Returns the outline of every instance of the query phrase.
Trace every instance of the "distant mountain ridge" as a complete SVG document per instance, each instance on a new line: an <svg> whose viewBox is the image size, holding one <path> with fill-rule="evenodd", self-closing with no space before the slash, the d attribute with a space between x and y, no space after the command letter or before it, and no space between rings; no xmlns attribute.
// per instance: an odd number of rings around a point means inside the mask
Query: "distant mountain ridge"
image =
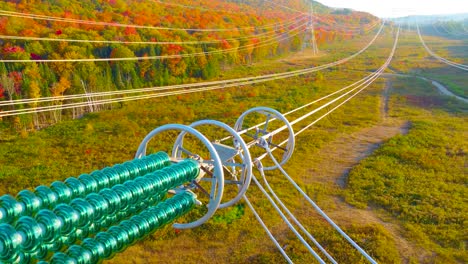
<svg viewBox="0 0 468 264"><path fill-rule="evenodd" d="M458 14L454 14L432 15L417 15L395 18L387 18L387 20L392 21L396 23L423 24L426 24L435 22L436 21L454 21L458 22L463 21L468 24L468 13L462 13Z"/></svg>

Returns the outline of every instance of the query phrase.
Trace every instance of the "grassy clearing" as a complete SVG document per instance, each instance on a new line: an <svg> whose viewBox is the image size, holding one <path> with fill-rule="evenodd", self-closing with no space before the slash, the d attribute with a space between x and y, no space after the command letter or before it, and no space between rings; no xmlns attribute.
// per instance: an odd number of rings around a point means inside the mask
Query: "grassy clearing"
<svg viewBox="0 0 468 264"><path fill-rule="evenodd" d="M249 108L260 104L272 107L282 111L289 110L340 88L365 76L367 72L353 71L354 69L371 70L382 63L390 50L390 35L382 37L363 57L356 58L352 62L339 67L321 72L321 77L313 74L252 86L136 102L126 103L111 110L95 114L90 114L79 120L66 121L40 131L15 136L5 132L0 148L1 158L0 163L1 193L15 193L21 190L79 174L131 159L141 139L152 129L166 123L188 123L205 118L217 119L232 124L241 113ZM109 263L127 263L130 259L135 263L204 263L215 259L221 263L281 263L283 259L258 224L250 211L242 207L233 207L218 212L215 218L199 228L177 232L168 227L158 232L119 255ZM343 133L348 133L376 123L379 119L380 90L383 84L379 81L366 92L321 122L313 129L301 135L296 154L286 168L319 204L327 204L335 193L335 188L325 185L305 185L299 178L304 169L304 157L313 155L325 144ZM292 192L279 173L274 172L268 176L280 197L287 203L322 244L329 248L338 261L358 263L364 260L344 240L306 206L296 193ZM346 231L382 262L394 262L398 255L394 242L382 226L372 224L362 225L343 225ZM313 262L312 257L295 239L256 188L249 189L249 197L295 262ZM222 78L227 78L296 69L320 64L347 56L344 52L330 52L336 48L342 49L338 43L324 51L331 55L312 59L288 61L278 60L250 65L224 72ZM167 135L156 141L151 150L168 149L173 135ZM363 47L368 39L350 42L345 49L355 51ZM187 220L195 218L201 213L200 209L187 217Z"/></svg>
<svg viewBox="0 0 468 264"><path fill-rule="evenodd" d="M454 99L441 96L428 82L414 78L396 78L393 83L393 95L390 101L391 117L408 119L412 124L409 134L391 139L368 158L352 169L349 175L348 187L344 194L346 201L357 207L372 210L382 211L392 216L404 229L404 236L418 246L430 252L430 255L416 260L421 263L464 263L468 261L465 245L466 232L464 227L468 205L466 201L466 170L465 166L468 147L466 127L467 126L466 105ZM439 79L438 75L432 75L431 79Z"/></svg>
<svg viewBox="0 0 468 264"><path fill-rule="evenodd" d="M468 88L466 80L466 71L461 70L445 64L431 57L420 43L417 32L411 31L405 31L402 35L396 55L391 67L397 72L422 76L440 82L455 94L466 98L468 93ZM461 58L465 58L468 52L466 48L466 41L457 41L446 38L438 37L431 37L423 36L426 42L436 54L455 62L466 64Z"/></svg>

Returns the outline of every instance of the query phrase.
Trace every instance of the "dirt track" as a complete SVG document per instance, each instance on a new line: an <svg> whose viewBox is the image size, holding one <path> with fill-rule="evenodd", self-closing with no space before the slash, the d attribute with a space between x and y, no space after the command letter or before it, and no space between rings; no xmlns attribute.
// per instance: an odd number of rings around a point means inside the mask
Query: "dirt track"
<svg viewBox="0 0 468 264"><path fill-rule="evenodd" d="M347 183L347 178L349 173L353 166L357 165L359 161L367 157L383 143L395 136L401 134L406 134L410 126L409 122L388 117L389 106L388 102L392 87L392 83L391 78L387 78L382 94L381 101L381 122L373 127L365 128L355 133L343 135L325 146L322 149L314 159L317 163L312 167L319 168L311 170L302 179L303 183L312 184L319 182L329 184L338 188L345 188ZM361 225L374 223L382 225L388 230L395 240L398 249L402 257L402 263L408 263L410 259L418 259L422 262L429 254L408 240L403 235L402 228L393 220L391 216L385 215L369 208L367 209L358 209L351 206L344 202L340 197L336 196L333 200L332 205L326 208L326 213L340 225L344 225L353 223Z"/></svg>

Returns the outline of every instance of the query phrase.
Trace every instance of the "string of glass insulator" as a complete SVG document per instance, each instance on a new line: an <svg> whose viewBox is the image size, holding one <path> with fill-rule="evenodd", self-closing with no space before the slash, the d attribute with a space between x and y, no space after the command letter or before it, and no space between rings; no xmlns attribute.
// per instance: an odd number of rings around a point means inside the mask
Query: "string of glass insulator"
<svg viewBox="0 0 468 264"><path fill-rule="evenodd" d="M66 253L60 252L55 253L50 262L52 264L66 263L73 264L81 264L96 263L100 260L112 258L115 254L124 251L127 247L148 236L156 230L173 221L191 210L194 205L196 200L194 194L190 192L182 192L167 200L145 210L141 213L132 217L128 220L123 221L118 225L111 227L108 231L99 233L93 238L88 238L84 239L81 245L73 245L69 247ZM44 264L48 262L38 262Z"/></svg>
<svg viewBox="0 0 468 264"><path fill-rule="evenodd" d="M14 221L19 217L23 215L31 215L44 208L50 208L60 203L67 203L72 199L78 197L82 197L86 195L128 180L162 168L170 165L169 156L164 152L159 152L144 157L95 171L89 174L82 174L77 178L73 177L67 178L64 182L58 181L53 182L49 187L42 185L37 187L34 191L26 190L22 190L17 194L16 199L12 196L7 194L0 197L0 223L10 223Z"/></svg>
<svg viewBox="0 0 468 264"><path fill-rule="evenodd" d="M20 253L35 253L42 243L50 244L65 238L65 244L72 244L76 239L76 230L85 228L93 223L102 223L106 216L113 217L114 222L117 218L117 212L129 210L136 205L140 205L145 199L158 194L162 194L173 188L195 179L199 173L199 167L197 162L192 160L184 160L184 161L126 182L122 184L115 185L111 188L105 188L98 192L90 194L84 198L75 198L68 204L63 203L56 206L53 210L45 209L40 210L34 217L28 216L21 216L14 226L4 223L0 225L0 260L7 261L14 261L19 258L28 256Z"/></svg>
<svg viewBox="0 0 468 264"><path fill-rule="evenodd" d="M23 255L19 254L20 263L31 263L31 259L38 260L47 260L52 255L49 253L59 251L63 248L72 245L78 240L82 240L93 234L95 234L102 230L106 230L110 227L128 218L132 215L139 213L149 207L154 206L164 199L165 194L158 194L147 199L138 205L133 206L131 211L119 211L117 214L108 216L100 222L94 222L84 228L78 228L75 232L70 234L67 236L62 236L53 243L42 243L37 250L31 253L23 252Z"/></svg>

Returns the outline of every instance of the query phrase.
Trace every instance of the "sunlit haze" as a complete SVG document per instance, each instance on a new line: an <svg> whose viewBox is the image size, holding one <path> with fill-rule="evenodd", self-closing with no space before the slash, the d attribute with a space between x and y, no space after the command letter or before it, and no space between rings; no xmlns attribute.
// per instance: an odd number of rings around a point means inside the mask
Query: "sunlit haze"
<svg viewBox="0 0 468 264"><path fill-rule="evenodd" d="M317 0L321 3L333 7L340 7L351 8L356 10L369 12L380 17L398 17L412 15L422 15L447 14L468 13L468 1L462 0L446 0L442 1L438 0L393 0L389 1L375 0Z"/></svg>

